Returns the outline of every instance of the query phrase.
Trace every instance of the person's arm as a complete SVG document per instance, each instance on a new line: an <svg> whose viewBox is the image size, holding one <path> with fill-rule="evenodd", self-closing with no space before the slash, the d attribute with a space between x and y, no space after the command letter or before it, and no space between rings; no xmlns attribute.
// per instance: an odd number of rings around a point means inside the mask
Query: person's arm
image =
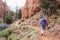
<svg viewBox="0 0 60 40"><path fill-rule="evenodd" d="M48 21L46 21L46 26L48 26Z"/></svg>

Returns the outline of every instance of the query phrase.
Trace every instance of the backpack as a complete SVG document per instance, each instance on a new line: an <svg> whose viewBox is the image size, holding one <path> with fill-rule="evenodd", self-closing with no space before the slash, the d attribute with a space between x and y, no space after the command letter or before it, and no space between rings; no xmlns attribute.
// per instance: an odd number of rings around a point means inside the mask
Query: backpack
<svg viewBox="0 0 60 40"><path fill-rule="evenodd" d="M46 22L45 18L44 18L41 23L41 24L44 28L46 26Z"/></svg>
<svg viewBox="0 0 60 40"><path fill-rule="evenodd" d="M46 21L44 17L41 21L40 19L40 24L43 26L48 26L48 22L47 19Z"/></svg>

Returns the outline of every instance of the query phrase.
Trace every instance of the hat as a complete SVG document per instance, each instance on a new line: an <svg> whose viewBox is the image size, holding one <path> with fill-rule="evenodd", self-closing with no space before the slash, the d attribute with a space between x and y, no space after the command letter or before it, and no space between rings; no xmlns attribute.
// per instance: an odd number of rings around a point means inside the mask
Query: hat
<svg viewBox="0 0 60 40"><path fill-rule="evenodd" d="M42 20L45 20L45 17L43 16Z"/></svg>

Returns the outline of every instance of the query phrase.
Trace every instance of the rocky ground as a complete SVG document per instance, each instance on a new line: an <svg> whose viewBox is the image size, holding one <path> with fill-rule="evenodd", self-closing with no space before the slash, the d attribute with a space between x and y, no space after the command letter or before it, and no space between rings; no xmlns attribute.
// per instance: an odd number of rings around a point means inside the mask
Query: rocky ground
<svg viewBox="0 0 60 40"><path fill-rule="evenodd" d="M26 27L21 27L17 29L13 31L13 32L8 38L8 40L38 40L37 36L38 38L37 33L37 31L32 28Z"/></svg>

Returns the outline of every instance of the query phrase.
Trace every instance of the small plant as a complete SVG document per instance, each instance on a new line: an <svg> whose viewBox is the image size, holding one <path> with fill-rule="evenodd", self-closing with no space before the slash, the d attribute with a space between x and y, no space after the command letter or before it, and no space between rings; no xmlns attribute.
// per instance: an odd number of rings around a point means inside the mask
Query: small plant
<svg viewBox="0 0 60 40"><path fill-rule="evenodd" d="M21 11L21 9L17 15L17 18L20 19L22 15Z"/></svg>
<svg viewBox="0 0 60 40"><path fill-rule="evenodd" d="M51 12L56 12L57 8L57 6L56 5L52 6L54 5L50 6Z"/></svg>
<svg viewBox="0 0 60 40"><path fill-rule="evenodd" d="M25 21L21 19L20 19L18 24L20 24L21 23Z"/></svg>
<svg viewBox="0 0 60 40"><path fill-rule="evenodd" d="M13 34L9 35L9 40L13 40L16 35L17 34L11 33Z"/></svg>
<svg viewBox="0 0 60 40"><path fill-rule="evenodd" d="M11 35L11 31L8 27L8 29L2 30L0 32L0 37L7 37L10 33Z"/></svg>
<svg viewBox="0 0 60 40"><path fill-rule="evenodd" d="M4 21L8 24L12 23L13 22L13 18L10 16L6 16L6 20L5 18L6 21Z"/></svg>
<svg viewBox="0 0 60 40"><path fill-rule="evenodd" d="M49 3L42 3L40 6L45 9L49 8Z"/></svg>

